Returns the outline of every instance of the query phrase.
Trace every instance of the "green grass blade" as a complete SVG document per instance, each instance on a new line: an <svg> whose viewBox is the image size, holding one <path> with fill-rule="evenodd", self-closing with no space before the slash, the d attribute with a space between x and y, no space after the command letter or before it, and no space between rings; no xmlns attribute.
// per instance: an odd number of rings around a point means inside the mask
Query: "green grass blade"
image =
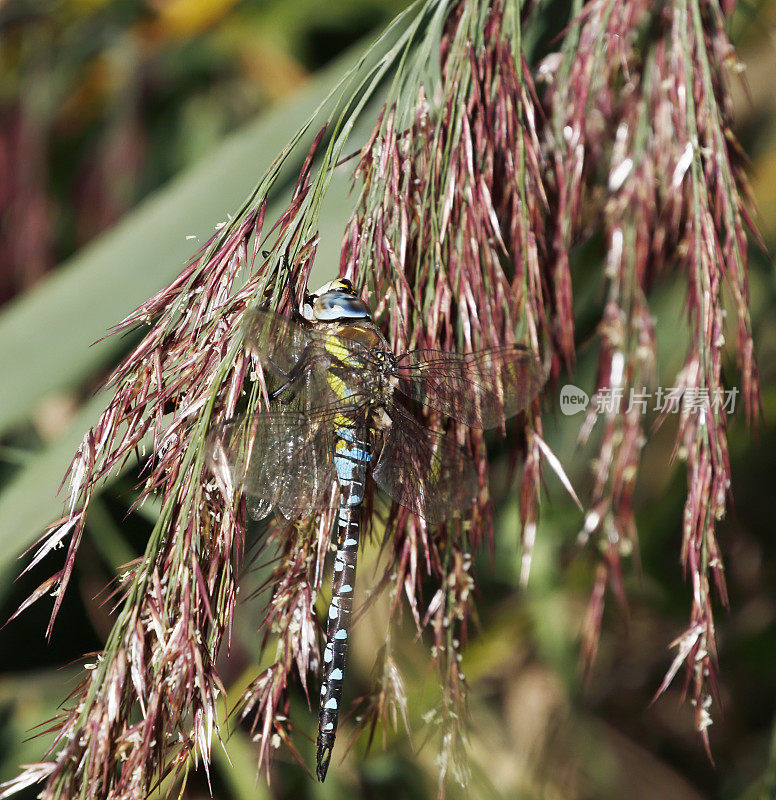
<svg viewBox="0 0 776 800"><path fill-rule="evenodd" d="M35 406L49 393L78 387L90 376L112 362L123 347L120 339L93 343L142 302L174 278L199 244L190 235L205 241L228 212L239 208L259 177L343 75L362 56L364 47L360 45L322 72L293 101L231 135L203 161L155 193L115 227L64 264L38 287L6 307L0 317L0 433L28 418ZM286 169L291 180L292 161Z"/></svg>

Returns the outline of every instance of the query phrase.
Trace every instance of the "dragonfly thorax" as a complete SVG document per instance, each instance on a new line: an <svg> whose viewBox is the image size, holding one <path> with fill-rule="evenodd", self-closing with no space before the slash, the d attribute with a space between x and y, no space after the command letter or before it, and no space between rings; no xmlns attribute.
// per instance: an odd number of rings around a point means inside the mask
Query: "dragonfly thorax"
<svg viewBox="0 0 776 800"><path fill-rule="evenodd" d="M318 326L331 334L326 348L331 359L329 370L331 387L341 400L348 398L357 404L379 405L390 400L394 391L394 382L392 375L395 369L396 358L389 350L387 342L375 324L369 319L360 323Z"/></svg>

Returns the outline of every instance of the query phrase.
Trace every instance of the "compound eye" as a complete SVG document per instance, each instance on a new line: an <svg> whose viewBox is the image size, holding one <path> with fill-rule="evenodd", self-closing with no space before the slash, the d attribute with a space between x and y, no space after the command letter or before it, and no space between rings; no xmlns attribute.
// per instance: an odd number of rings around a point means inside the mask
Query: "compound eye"
<svg viewBox="0 0 776 800"><path fill-rule="evenodd" d="M312 309L315 320L322 322L337 322L349 320L371 320L371 313L367 305L354 295L341 289L327 292L316 299Z"/></svg>

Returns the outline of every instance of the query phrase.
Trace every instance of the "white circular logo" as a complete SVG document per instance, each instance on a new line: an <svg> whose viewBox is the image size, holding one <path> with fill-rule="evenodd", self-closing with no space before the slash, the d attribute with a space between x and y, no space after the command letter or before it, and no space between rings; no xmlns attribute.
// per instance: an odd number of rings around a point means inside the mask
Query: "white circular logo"
<svg viewBox="0 0 776 800"><path fill-rule="evenodd" d="M562 387L560 394L560 406L561 412L565 415L574 415L585 410L589 403L589 397L585 391L578 387L572 384L567 384Z"/></svg>

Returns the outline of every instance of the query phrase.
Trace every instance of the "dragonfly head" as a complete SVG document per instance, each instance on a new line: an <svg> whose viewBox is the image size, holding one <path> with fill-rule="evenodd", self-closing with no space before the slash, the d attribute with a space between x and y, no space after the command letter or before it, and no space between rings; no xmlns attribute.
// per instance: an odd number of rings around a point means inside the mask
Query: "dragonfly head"
<svg viewBox="0 0 776 800"><path fill-rule="evenodd" d="M306 295L302 315L311 322L321 322L328 323L364 320L372 321L372 315L368 306L358 297L355 289L350 281L346 279L337 279L327 283L311 294Z"/></svg>

